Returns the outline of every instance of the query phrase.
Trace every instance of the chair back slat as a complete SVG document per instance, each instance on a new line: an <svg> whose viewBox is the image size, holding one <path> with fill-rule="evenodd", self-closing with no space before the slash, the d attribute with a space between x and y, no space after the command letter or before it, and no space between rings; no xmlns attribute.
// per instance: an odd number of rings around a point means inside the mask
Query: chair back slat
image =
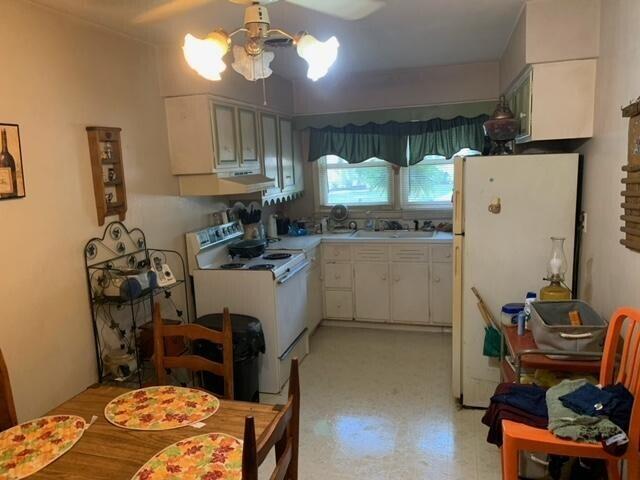
<svg viewBox="0 0 640 480"><path fill-rule="evenodd" d="M600 384L605 385L615 383L621 383L633 394L635 399L631 414L629 433L629 448L638 450L640 446L640 311L629 308L620 308L613 314L608 328L603 355L600 379ZM621 338L623 342L622 354L618 363L618 348Z"/></svg>
<svg viewBox="0 0 640 480"><path fill-rule="evenodd" d="M255 435L255 426L253 417L246 417L243 450L242 480L257 480L258 469L275 445L276 466L269 480L297 480L298 476L299 426L300 402L299 368L297 357L292 360L290 376L288 399L286 404L279 412L257 441Z"/></svg>
<svg viewBox="0 0 640 480"><path fill-rule="evenodd" d="M285 448L283 453L282 453L274 471L269 480L284 480L288 472L292 457L293 451L293 447L291 441L288 441Z"/></svg>
<svg viewBox="0 0 640 480"><path fill-rule="evenodd" d="M185 325L165 325L161 317L159 304L155 304L153 313L154 331L154 361L158 382L161 386L167 382L166 368L183 368L196 372L208 372L223 377L224 381L224 397L232 401L234 397L233 358L233 335L231 319L229 310L225 308L223 314L223 325L222 332L214 331L200 325L189 324ZM196 355L189 355L169 356L165 355L164 341L165 337L184 337L191 341L202 340L222 345L223 362L219 363Z"/></svg>
<svg viewBox="0 0 640 480"><path fill-rule="evenodd" d="M224 341L224 337L223 332L212 330L201 325L191 324L185 325L163 325L163 336L167 337L176 336L181 336L191 341L200 340L205 340L213 343L222 344Z"/></svg>
<svg viewBox="0 0 640 480"><path fill-rule="evenodd" d="M8 370L5 363L1 349L0 352L0 431L2 431L17 425L17 418L9 376Z"/></svg>

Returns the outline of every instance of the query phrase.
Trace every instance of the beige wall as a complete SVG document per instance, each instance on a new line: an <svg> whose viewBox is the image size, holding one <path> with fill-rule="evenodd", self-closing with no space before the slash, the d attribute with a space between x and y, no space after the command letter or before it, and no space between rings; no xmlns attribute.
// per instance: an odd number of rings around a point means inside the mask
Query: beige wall
<svg viewBox="0 0 640 480"><path fill-rule="evenodd" d="M622 118L620 107L640 94L640 45L638 41L637 28L640 23L640 3L636 0L606 0L602 7L600 54L597 83L595 136L580 149L585 156L584 208L588 214L587 232L584 236L584 247L581 262L581 287L583 297L592 303L601 314L609 316L616 307L626 305L640 307L640 254L624 248L619 242L622 237L620 216L622 165L626 163L628 119Z"/></svg>
<svg viewBox="0 0 640 480"><path fill-rule="evenodd" d="M1 0L0 39L4 74L0 78L0 121L20 124L27 194L24 200L0 201L0 345L8 364L20 419L38 416L96 381L95 357L83 262L83 247L86 240L102 231L97 225L85 127L89 125L122 126L125 164L130 208L126 224L143 227L152 246L183 250L183 232L205 225L207 213L218 208L213 201L176 198L177 182L170 176L164 110L160 97L154 48L17 0Z"/></svg>
<svg viewBox="0 0 640 480"><path fill-rule="evenodd" d="M527 0L500 62L500 91L505 92L529 64L592 58L598 57L599 44L600 0Z"/></svg>
<svg viewBox="0 0 640 480"><path fill-rule="evenodd" d="M294 81L295 113L302 115L404 107L488 100L496 99L498 95L499 79L498 62L442 66L413 69L354 74L347 77L329 75L315 83L304 79Z"/></svg>

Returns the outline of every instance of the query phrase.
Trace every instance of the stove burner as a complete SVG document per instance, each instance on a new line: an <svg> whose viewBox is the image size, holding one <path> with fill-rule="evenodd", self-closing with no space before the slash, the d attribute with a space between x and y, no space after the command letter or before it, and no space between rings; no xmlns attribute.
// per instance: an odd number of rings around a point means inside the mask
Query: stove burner
<svg viewBox="0 0 640 480"><path fill-rule="evenodd" d="M240 263L227 263L229 264L224 264L219 267L222 269L230 269L228 270L237 269L242 269L244 266L244 264Z"/></svg>
<svg viewBox="0 0 640 480"><path fill-rule="evenodd" d="M293 254L285 253L275 253L271 254L263 255L262 259L267 260L280 260L287 259L293 256L291 255Z"/></svg>
<svg viewBox="0 0 640 480"><path fill-rule="evenodd" d="M276 267L272 264L258 264L249 267L249 270L271 270Z"/></svg>

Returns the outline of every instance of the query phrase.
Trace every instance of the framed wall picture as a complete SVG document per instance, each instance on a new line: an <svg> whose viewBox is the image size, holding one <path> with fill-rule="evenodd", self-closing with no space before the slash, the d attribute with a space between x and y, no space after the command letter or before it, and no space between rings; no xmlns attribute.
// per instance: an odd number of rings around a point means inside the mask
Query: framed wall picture
<svg viewBox="0 0 640 480"><path fill-rule="evenodd" d="M0 160L0 200L19 198L23 198L25 194L24 176L21 149L19 130L19 126L15 124L10 124L0 123L0 137L1 141Z"/></svg>

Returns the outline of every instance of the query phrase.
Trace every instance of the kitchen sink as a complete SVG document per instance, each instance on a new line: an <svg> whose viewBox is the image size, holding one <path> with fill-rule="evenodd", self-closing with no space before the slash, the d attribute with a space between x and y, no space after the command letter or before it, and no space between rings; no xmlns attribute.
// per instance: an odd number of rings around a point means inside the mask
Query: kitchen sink
<svg viewBox="0 0 640 480"><path fill-rule="evenodd" d="M413 238L418 239L431 238L435 235L433 231L426 231L428 232L420 231L397 230L375 231L359 230L353 233L352 238L373 239L411 239Z"/></svg>

